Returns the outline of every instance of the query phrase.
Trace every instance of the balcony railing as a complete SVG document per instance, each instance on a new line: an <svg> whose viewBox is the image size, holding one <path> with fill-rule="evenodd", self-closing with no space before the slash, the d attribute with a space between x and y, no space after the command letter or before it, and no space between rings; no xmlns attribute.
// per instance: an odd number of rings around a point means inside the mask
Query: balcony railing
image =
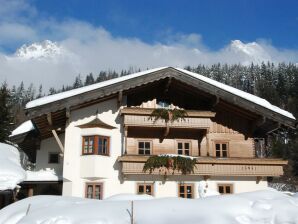
<svg viewBox="0 0 298 224"><path fill-rule="evenodd" d="M128 126L140 126L161 127L165 127L165 121L163 120L158 120L154 122L154 119L152 119L148 116L124 115L124 124ZM210 127L212 121L208 118L184 118L173 122L169 122L169 127L180 128L206 128Z"/></svg>
<svg viewBox="0 0 298 224"><path fill-rule="evenodd" d="M150 115L153 110L152 108L132 108L129 107L121 109L121 114L124 115L124 124L127 126L136 126L159 127L165 127L165 121L160 119L156 121L155 122L153 118L150 118ZM216 113L209 111L198 111L188 110L187 115L184 119L180 119L176 121L168 123L169 127L178 128L209 128L212 123L210 118L214 117Z"/></svg>
<svg viewBox="0 0 298 224"><path fill-rule="evenodd" d="M279 159L268 159L230 158L221 159L208 157L199 157L193 174L189 175L212 176L256 176L260 177L265 176L279 176L283 175L283 166L287 164L287 161ZM143 168L144 164L149 157L143 156L122 156L117 159L122 163L122 173L127 175L128 174L141 174L145 175L150 173L148 172L144 173ZM159 170L156 170L151 173L154 175L159 175L161 174ZM175 171L174 175L175 174L180 175L181 173Z"/></svg>

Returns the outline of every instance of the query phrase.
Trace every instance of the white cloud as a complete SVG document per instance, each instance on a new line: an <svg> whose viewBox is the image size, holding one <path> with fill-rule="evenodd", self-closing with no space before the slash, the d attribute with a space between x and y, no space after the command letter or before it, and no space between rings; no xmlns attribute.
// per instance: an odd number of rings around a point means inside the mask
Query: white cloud
<svg viewBox="0 0 298 224"><path fill-rule="evenodd" d="M13 21L0 21L0 39L7 43L15 41L21 41L24 43L29 43L39 40L49 39L57 41L59 45L63 50L62 53L54 57L43 58L42 60L36 59L24 60L13 55L8 55L5 53L0 53L0 82L6 80L10 85L17 84L24 80L27 85L32 82L37 85L41 83L44 87L48 88L52 86L59 87L63 84L71 84L77 74L85 74L92 72L95 74L102 70L112 69L117 71L131 67L139 68L143 69L168 65L177 67L183 67L187 65L195 66L199 64L228 63L235 63L250 64L251 62L258 63L269 60L275 62L298 62L298 51L294 50L281 50L276 48L269 43L263 40L258 40L257 42L245 43L235 40L218 51L211 51L203 44L201 35L193 33L191 34L178 34L168 35L158 43L148 44L136 38L115 37L107 30L102 27L96 27L83 21L71 20L58 21L54 19L42 19L38 20L33 24L27 21L21 23L16 19ZM15 0L15 7L11 6L12 12L8 14L9 9L2 12L10 15L10 18L20 18L24 13L33 16L38 16L35 9L22 1Z"/></svg>

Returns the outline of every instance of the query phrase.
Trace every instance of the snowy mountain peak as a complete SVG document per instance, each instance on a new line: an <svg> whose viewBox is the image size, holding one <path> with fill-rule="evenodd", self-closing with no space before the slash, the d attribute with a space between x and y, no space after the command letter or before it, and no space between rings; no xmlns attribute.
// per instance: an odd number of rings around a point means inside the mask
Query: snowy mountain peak
<svg viewBox="0 0 298 224"><path fill-rule="evenodd" d="M264 46L263 46L256 42L243 43L242 41L238 40L233 40L229 46L228 45L228 50L232 52L237 55L238 58L242 58L242 64L249 64L252 62L260 63L264 61L270 61L271 57Z"/></svg>
<svg viewBox="0 0 298 224"><path fill-rule="evenodd" d="M248 55L254 55L256 51L260 51L263 50L261 46L258 43L254 42L248 43L246 44L239 40L233 40L230 45L232 50L237 51L239 51L247 54Z"/></svg>
<svg viewBox="0 0 298 224"><path fill-rule="evenodd" d="M51 40L44 40L44 41L31 44L32 45L27 45L25 44L20 47L15 53L15 56L18 57L26 59L35 59L48 58L52 58L58 55L61 55L62 53L62 47L58 45L58 43L50 41Z"/></svg>

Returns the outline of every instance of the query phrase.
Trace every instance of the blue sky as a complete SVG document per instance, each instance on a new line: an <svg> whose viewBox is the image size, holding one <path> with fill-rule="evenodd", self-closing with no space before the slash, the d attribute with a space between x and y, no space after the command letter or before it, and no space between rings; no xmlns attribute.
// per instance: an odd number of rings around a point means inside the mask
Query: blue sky
<svg viewBox="0 0 298 224"><path fill-rule="evenodd" d="M211 49L217 49L221 48L232 40L239 39L245 42L249 42L261 39L269 41L274 45L281 48L298 48L298 1L292 0L287 1L247 0L227 0L229 1L217 0L202 1L194 0L184 1L172 0L155 1L143 0L120 0L102 1L94 0L82 1L76 0L70 1L53 0L49 1L34 1L34 5L43 16L52 17L59 19L71 18L75 18L83 21L87 21L95 26L102 26L115 36L126 37L136 37L142 40L150 43L167 41L168 36L178 33L196 33L202 36L204 44Z"/></svg>
<svg viewBox="0 0 298 224"><path fill-rule="evenodd" d="M165 66L182 67L189 66L197 66L198 64L211 65L215 63L240 64L248 65L252 63L273 62L298 63L298 1L290 0L279 1L275 0L225 0L211 0L207 1L193 0L182 1L168 0L112 0L108 1L90 0L86 1L72 0L0 0L0 83L6 81L10 84L18 84L23 80L28 84L33 83L42 84L47 88L54 86L59 87L63 84L68 85L79 73L83 76L91 72L96 74L102 70L119 70L132 68L143 69Z"/></svg>

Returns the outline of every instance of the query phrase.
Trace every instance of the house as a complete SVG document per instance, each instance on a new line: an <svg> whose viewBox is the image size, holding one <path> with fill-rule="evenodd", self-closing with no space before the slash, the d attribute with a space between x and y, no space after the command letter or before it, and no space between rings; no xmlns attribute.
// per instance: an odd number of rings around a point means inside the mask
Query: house
<svg viewBox="0 0 298 224"><path fill-rule="evenodd" d="M294 128L296 121L292 114L271 104L266 100L194 73L178 68L164 67L133 74L42 98L29 102L26 106L27 115L33 126L12 137L36 164L36 170L55 170L54 178L38 178L24 181L22 185L23 194L31 195L48 193L72 196L103 199L117 193L145 193L160 197L175 197L199 198L199 187L203 182L205 189L223 193L237 193L265 189L268 183L266 178L283 175L283 167L288 162L281 159L266 158L267 146L270 142L270 135L280 129ZM144 164L151 155L160 155L163 154L178 154L196 157L196 165L194 173L184 175L178 172L165 176L163 170L155 170L151 173L142 171ZM183 108L188 113L185 118L170 123L168 132L163 120L154 121L149 117L154 108Z"/></svg>

